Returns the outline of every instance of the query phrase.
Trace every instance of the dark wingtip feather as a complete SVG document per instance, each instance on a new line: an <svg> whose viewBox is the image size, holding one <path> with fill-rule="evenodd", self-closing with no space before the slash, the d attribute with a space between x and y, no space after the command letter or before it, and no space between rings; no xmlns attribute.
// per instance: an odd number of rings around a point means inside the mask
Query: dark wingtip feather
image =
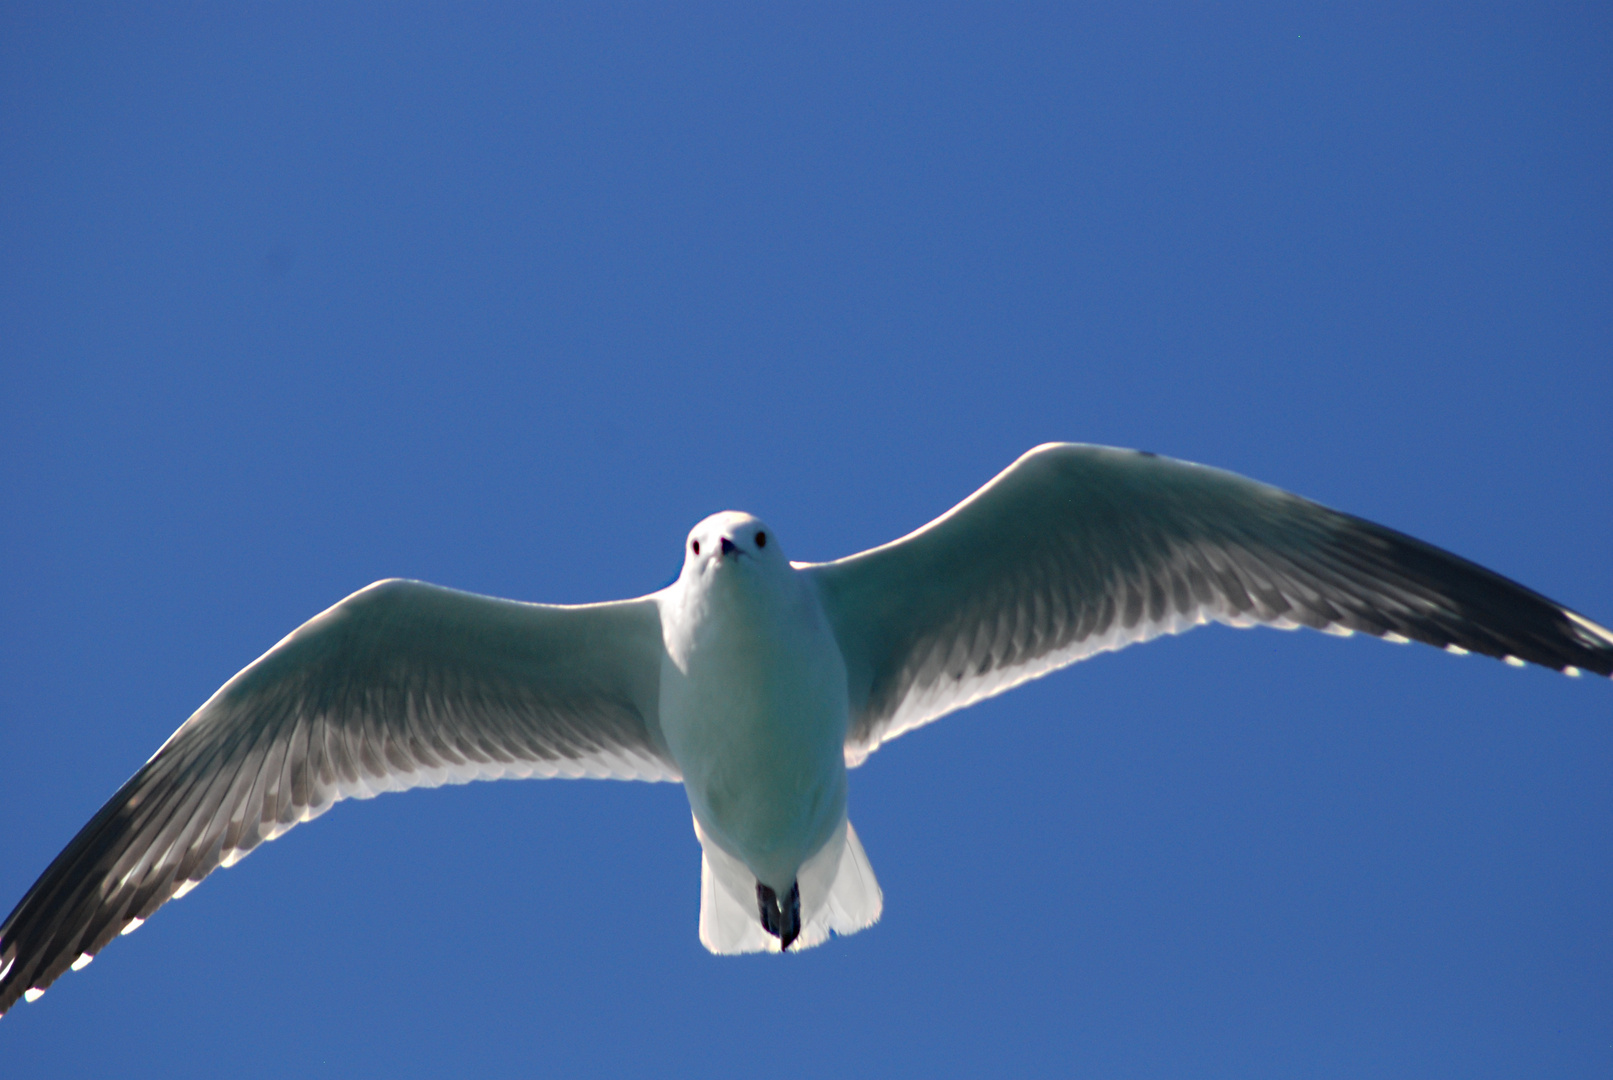
<svg viewBox="0 0 1613 1080"><path fill-rule="evenodd" d="M1348 548L1352 553L1369 552L1383 582L1399 579L1406 596L1434 601L1427 610L1404 619L1392 629L1408 637L1447 649L1453 646L1516 664L1530 663L1571 675L1583 670L1613 678L1613 631L1506 577L1462 557L1386 527L1347 515L1340 515L1352 537Z"/></svg>

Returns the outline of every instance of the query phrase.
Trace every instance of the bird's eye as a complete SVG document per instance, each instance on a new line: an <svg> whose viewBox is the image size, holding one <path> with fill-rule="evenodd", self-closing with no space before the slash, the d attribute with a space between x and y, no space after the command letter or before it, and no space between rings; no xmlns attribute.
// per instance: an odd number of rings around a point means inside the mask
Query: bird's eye
<svg viewBox="0 0 1613 1080"><path fill-rule="evenodd" d="M767 538L766 533L759 531L755 537L756 546L759 548L765 547Z"/></svg>
<svg viewBox="0 0 1613 1080"><path fill-rule="evenodd" d="M691 541L691 549L693 554L698 556L700 553L700 544L698 540Z"/></svg>

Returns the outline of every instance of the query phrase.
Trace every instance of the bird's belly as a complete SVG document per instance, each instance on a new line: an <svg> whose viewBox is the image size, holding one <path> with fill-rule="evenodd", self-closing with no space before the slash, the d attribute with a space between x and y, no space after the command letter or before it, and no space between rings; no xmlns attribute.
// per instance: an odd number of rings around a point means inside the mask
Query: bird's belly
<svg viewBox="0 0 1613 1080"><path fill-rule="evenodd" d="M829 661L820 652L818 663L798 650L749 649L712 652L681 669L669 663L662 676L661 725L682 772L691 807L707 836L748 865L758 880L786 894L801 864L833 835L845 813L846 777L843 748L848 711L844 671L836 651Z"/></svg>

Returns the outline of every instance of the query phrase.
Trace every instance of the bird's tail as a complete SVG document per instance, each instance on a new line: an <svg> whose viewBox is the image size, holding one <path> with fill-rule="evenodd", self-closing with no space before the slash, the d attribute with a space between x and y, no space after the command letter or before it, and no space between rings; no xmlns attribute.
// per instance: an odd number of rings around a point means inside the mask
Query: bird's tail
<svg viewBox="0 0 1613 1080"><path fill-rule="evenodd" d="M790 947L792 952L820 944L832 934L848 935L874 924L882 912L882 893L856 833L847 820L823 848L803 865L796 876L800 897L801 932ZM762 951L780 951L780 939L764 929L757 908L757 880L745 864L708 840L696 820L695 829L703 847L699 940L713 953L726 955Z"/></svg>

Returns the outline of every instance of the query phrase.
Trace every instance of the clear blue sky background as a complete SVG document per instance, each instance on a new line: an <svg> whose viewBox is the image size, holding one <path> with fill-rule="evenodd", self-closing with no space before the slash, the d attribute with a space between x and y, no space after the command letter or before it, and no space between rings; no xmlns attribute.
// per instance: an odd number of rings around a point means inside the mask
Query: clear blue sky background
<svg viewBox="0 0 1613 1080"><path fill-rule="evenodd" d="M567 8L5 5L0 20L0 909L8 909L91 813L217 685L307 617L371 580L396 574L525 600L580 601L639 595L665 583L692 522L730 506L759 513L797 559L833 558L889 539L944 511L1033 444L1061 438L1135 446L1244 472L1456 549L1606 622L1613 617L1613 35L1605 5L1488 7L1480 13L1187 4L1110 17L1058 6ZM1214 628L1089 662L896 741L853 775L851 811L887 895L880 926L796 958L713 959L696 941L699 854L679 787L579 782L481 784L345 804L219 875L0 1024L0 1071L9 1076L525 1076L543 1074L980 1076L988 1069L1104 1077L1585 1077L1613 1072L1613 687L1366 640Z"/></svg>

